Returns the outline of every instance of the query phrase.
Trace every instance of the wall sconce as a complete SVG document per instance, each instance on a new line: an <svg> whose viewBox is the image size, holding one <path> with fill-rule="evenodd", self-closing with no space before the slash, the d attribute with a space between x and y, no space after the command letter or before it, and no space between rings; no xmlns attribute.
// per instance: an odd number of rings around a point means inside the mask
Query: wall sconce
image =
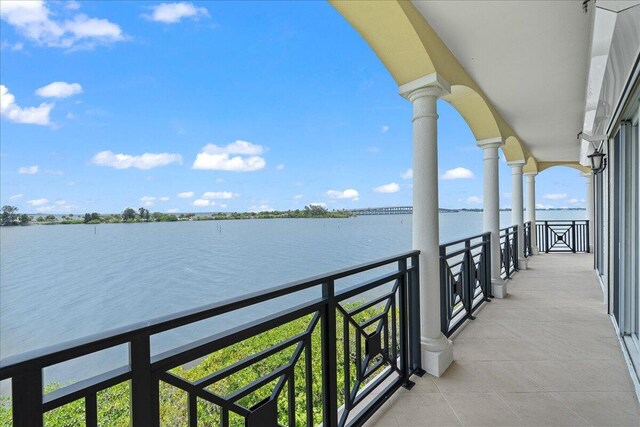
<svg viewBox="0 0 640 427"><path fill-rule="evenodd" d="M586 156L590 159L592 172L595 175L605 170L607 163L604 152L597 150L592 153L593 154Z"/></svg>

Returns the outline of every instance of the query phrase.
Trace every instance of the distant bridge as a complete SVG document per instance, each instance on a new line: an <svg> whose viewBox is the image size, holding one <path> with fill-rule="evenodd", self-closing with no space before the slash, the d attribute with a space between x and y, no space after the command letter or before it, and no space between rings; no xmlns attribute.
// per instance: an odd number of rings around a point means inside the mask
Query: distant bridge
<svg viewBox="0 0 640 427"><path fill-rule="evenodd" d="M412 214L413 208L412 206L396 206L394 207L382 207L372 208L352 209L346 211L354 215L358 216L367 215L385 215L408 214Z"/></svg>

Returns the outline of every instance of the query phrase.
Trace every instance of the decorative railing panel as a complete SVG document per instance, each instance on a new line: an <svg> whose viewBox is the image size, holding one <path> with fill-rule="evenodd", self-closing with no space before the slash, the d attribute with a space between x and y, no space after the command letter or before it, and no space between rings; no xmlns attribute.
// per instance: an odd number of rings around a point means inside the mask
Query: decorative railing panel
<svg viewBox="0 0 640 427"><path fill-rule="evenodd" d="M549 220L536 223L537 233L537 243L539 250L547 253L554 252L571 252L573 253L590 251L589 230L590 225L588 220Z"/></svg>
<svg viewBox="0 0 640 427"><path fill-rule="evenodd" d="M473 313L483 302L490 301L491 293L491 281L490 262L491 250L491 236L489 232L480 235L440 245L440 273L441 295L441 329L443 334L448 337L452 334L468 319L475 319Z"/></svg>
<svg viewBox="0 0 640 427"><path fill-rule="evenodd" d="M532 225L530 221L525 223L524 224L524 231L523 235L524 239L524 257L527 258L533 253L532 246L531 234L532 230L531 231Z"/></svg>
<svg viewBox="0 0 640 427"><path fill-rule="evenodd" d="M504 279L510 278L513 273L518 270L518 258L517 254L518 240L517 224L500 230L500 250L501 277Z"/></svg>
<svg viewBox="0 0 640 427"><path fill-rule="evenodd" d="M73 343L3 360L0 364L0 380L12 380L12 420L15 427L40 427L50 413L72 404L75 409L73 425L97 426L107 408L100 408L105 392L125 400L127 408L112 416L120 418L120 424L144 427L162 425L285 426L361 426L400 386L411 387L411 374L422 375L420 352L418 250L292 284L274 288L91 337ZM317 296L263 318L255 320L157 355L151 356L151 339L159 334L204 320L214 319L303 291L307 294L314 289ZM129 348L129 366L60 388L43 396L43 370L47 367L124 344ZM384 274L356 285L337 288L335 281L379 268L385 269ZM114 405L114 399L107 399L108 406Z"/></svg>

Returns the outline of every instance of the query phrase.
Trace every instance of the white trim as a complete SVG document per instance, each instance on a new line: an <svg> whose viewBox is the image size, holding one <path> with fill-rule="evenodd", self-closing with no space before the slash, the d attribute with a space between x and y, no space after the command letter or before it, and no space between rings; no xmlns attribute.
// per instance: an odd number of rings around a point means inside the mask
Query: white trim
<svg viewBox="0 0 640 427"><path fill-rule="evenodd" d="M613 315L609 315L610 321L612 322L624 359L632 381L634 386L634 390L636 394L636 398L640 401L640 379L637 374L634 367L626 346L621 336L620 331L616 323L615 317Z"/></svg>

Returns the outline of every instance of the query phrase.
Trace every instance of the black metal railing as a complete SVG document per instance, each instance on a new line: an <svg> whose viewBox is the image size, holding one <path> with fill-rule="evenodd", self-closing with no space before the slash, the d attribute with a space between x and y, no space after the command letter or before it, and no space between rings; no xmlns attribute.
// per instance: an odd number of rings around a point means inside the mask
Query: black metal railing
<svg viewBox="0 0 640 427"><path fill-rule="evenodd" d="M501 276L504 280L510 278L513 273L518 270L518 258L517 254L518 240L517 224L513 226L504 228L500 230L500 254Z"/></svg>
<svg viewBox="0 0 640 427"><path fill-rule="evenodd" d="M418 250L301 281L108 332L60 346L5 359L0 362L0 380L11 380L13 426L18 427L40 427L49 412L80 399L85 426L98 426L99 413L109 409L99 408L99 394L127 382L131 398L127 400L130 423L136 427L158 426L166 404L177 406L186 419L162 421L168 425L272 426L279 425L360 426L401 386L411 387L411 374L421 375L420 348ZM289 308L157 355L151 355L151 339L159 334L209 319L220 320L222 315L239 313L241 309L249 308L303 291L306 296L313 290L317 295ZM129 365L43 395L43 369L120 345L128 345ZM221 358L224 363L202 377L192 378L185 374L185 365L203 360L232 348L238 359ZM336 281L361 273L373 274L376 268L384 268L386 273L356 285L336 287ZM168 390L173 390L185 398L173 399L164 394ZM261 342L264 347L256 349L255 342Z"/></svg>
<svg viewBox="0 0 640 427"><path fill-rule="evenodd" d="M581 252L590 252L589 245L589 220L547 220L536 223L537 233L537 243L539 250L547 253L554 252L570 252L574 253Z"/></svg>
<svg viewBox="0 0 640 427"><path fill-rule="evenodd" d="M531 233L532 229L531 231L532 226L531 221L529 221L524 223L523 237L524 239L524 257L527 258L533 253L532 246Z"/></svg>
<svg viewBox="0 0 640 427"><path fill-rule="evenodd" d="M440 245L440 274L441 296L441 332L448 337L452 334L468 319L475 319L473 313L483 302L490 301L491 293L491 233L486 233L479 235Z"/></svg>

